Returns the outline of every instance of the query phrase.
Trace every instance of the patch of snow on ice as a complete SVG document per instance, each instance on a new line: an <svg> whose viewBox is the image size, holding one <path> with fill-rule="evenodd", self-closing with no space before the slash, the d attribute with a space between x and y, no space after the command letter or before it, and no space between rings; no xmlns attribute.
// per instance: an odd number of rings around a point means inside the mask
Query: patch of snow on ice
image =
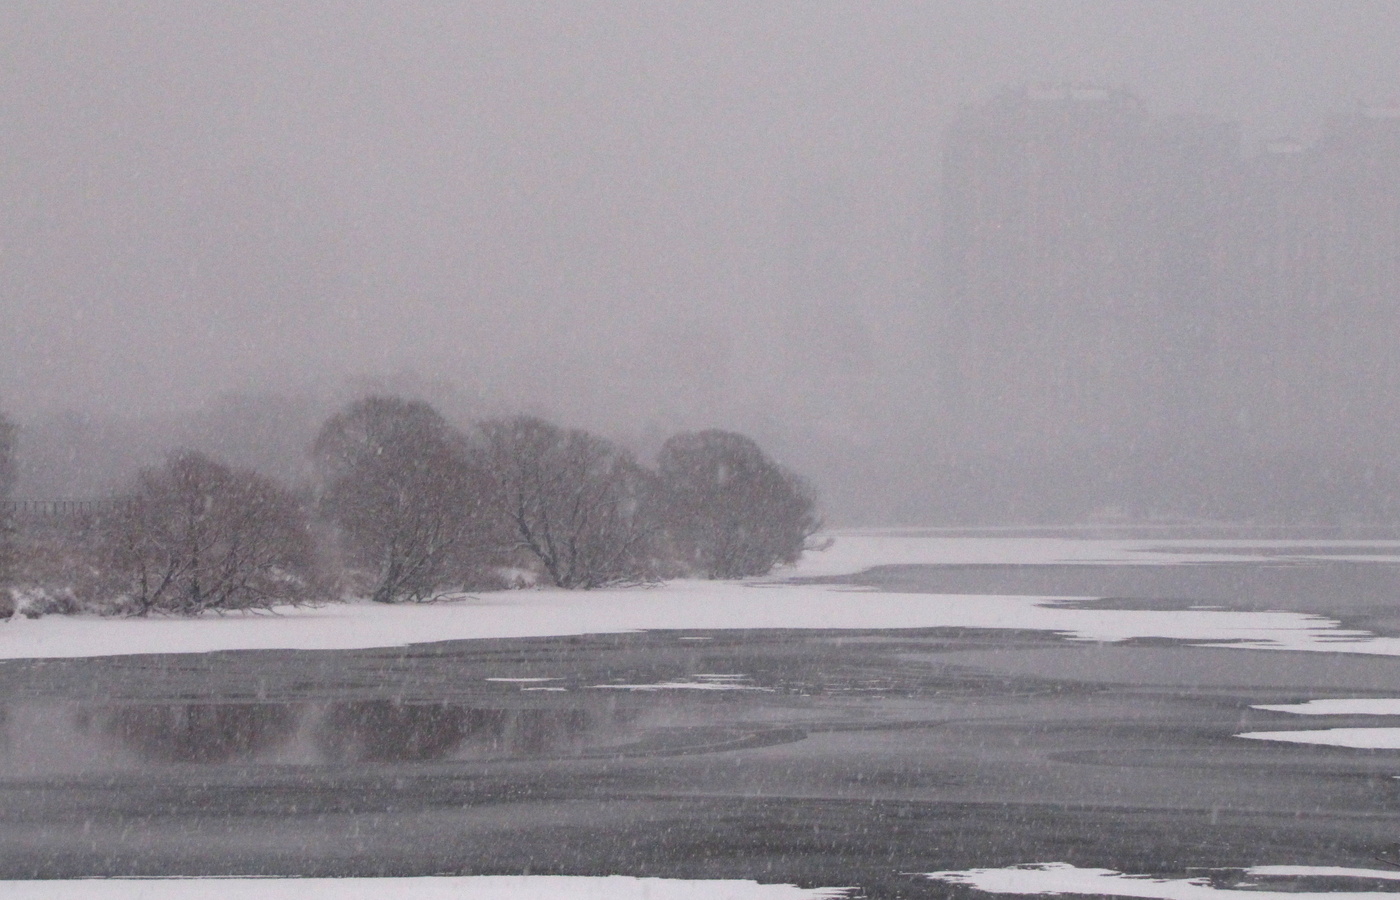
<svg viewBox="0 0 1400 900"><path fill-rule="evenodd" d="M671 681L667 682L636 684L602 684L589 686L595 689L614 689L644 692L667 690L732 691L749 691L772 692L773 689L750 685L739 684L728 681L699 681L693 682Z"/></svg>
<svg viewBox="0 0 1400 900"><path fill-rule="evenodd" d="M1368 891L1318 892L1260 890L1251 885L1242 890L1213 887L1207 878L1167 879L1121 873L1110 869L1079 868L1063 862L993 869L980 869L928 873L927 877L947 883L962 885L992 894L1117 896L1161 900L1218 900L1222 895L1255 900L1335 900L1339 897L1395 900L1396 893ZM1332 867L1279 866L1250 868L1246 873L1256 876L1340 876L1375 879L1393 879L1396 874L1379 870L1347 869Z"/></svg>
<svg viewBox="0 0 1400 900"><path fill-rule="evenodd" d="M525 684L532 684L558 680L556 677L488 677L483 680L490 682Z"/></svg>
<svg viewBox="0 0 1400 900"><path fill-rule="evenodd" d="M1252 866L1247 871L1252 876L1271 877L1347 877L1363 879L1400 881L1400 870L1377 870L1346 867L1278 865Z"/></svg>
<svg viewBox="0 0 1400 900"><path fill-rule="evenodd" d="M849 896L849 888L802 889L791 885L764 885L749 881L690 881L654 878L557 876L464 876L458 877L314 878L135 878L28 881L0 881L0 894L9 900L367 900L390 897L411 898L415 900L830 900Z"/></svg>
<svg viewBox="0 0 1400 900"><path fill-rule="evenodd" d="M1255 709L1290 713L1302 715L1362 715L1395 716L1400 715L1400 699L1390 698L1378 699L1353 698L1349 699L1318 699L1295 704L1264 704L1251 706Z"/></svg>
<svg viewBox="0 0 1400 900"><path fill-rule="evenodd" d="M693 681L673 681L643 684L609 684L593 685L589 687L604 689L622 689L636 691L678 690L692 690L715 691L734 690L772 692L772 689L745 684L751 677L746 674L727 674L704 673L692 675Z"/></svg>
<svg viewBox="0 0 1400 900"><path fill-rule="evenodd" d="M1247 739L1363 749L1400 749L1400 728L1334 728L1330 729L1242 733L1236 736Z"/></svg>

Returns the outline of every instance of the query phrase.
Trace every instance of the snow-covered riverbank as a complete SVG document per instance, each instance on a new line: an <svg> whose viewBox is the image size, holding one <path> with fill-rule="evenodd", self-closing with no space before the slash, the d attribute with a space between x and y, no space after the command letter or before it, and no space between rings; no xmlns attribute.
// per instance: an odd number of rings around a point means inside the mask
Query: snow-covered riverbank
<svg viewBox="0 0 1400 900"><path fill-rule="evenodd" d="M17 617L0 628L0 658L50 658L253 649L355 649L463 639L543 637L650 630L703 631L725 629L912 629L935 628L1015 629L1051 632L1084 641L1117 642L1140 637L1222 643L1238 648L1400 655L1400 639L1344 629L1333 619L1293 612L1232 611L1217 609L1082 609L1060 598L884 592L832 584L803 584L790 579L851 574L879 565L955 563L1043 564L1068 561L1119 564L1177 565L1192 562L1251 559L1241 541L1114 541L1024 538L949 538L917 533L861 532L835 535L828 549L811 552L799 565L762 582L678 581L659 586L590 591L534 590L488 593L432 604L386 606L360 602L284 609L271 613L148 619L49 616L34 621ZM1248 544L1273 558L1277 553L1318 551L1319 542L1269 542ZM1365 557L1389 559L1400 550L1397 542L1368 542Z"/></svg>

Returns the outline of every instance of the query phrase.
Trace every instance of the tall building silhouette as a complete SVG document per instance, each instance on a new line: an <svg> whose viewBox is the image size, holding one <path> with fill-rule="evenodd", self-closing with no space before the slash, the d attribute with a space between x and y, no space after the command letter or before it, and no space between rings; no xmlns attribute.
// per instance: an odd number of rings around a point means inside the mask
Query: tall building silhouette
<svg viewBox="0 0 1400 900"><path fill-rule="evenodd" d="M1063 87L1008 93L984 107L969 111L954 125L946 145L943 204L951 394L959 408L956 419L973 427L969 440L1009 448L1025 443L1072 447L1097 433L1107 421L1126 413L1121 386L1139 381L1141 372L1124 345L1141 306L1141 254L1129 236L1138 229L1139 149L1147 121L1140 104L1126 93L1093 88Z"/></svg>
<svg viewBox="0 0 1400 900"><path fill-rule="evenodd" d="M1116 495L1137 490L1139 506L1161 505L1145 472L1167 460L1202 471L1288 458L1359 470L1400 472L1388 448L1400 434L1400 109L1367 107L1331 122L1316 146L1281 143L1246 157L1234 124L1181 117L1155 119L1126 91L1068 85L1012 90L962 114L947 133L943 172L944 372L954 444L966 458L1001 459L1008 466L1051 467L1076 459L1098 478L1094 502L1118 502ZM1209 493L1207 472L1197 486Z"/></svg>
<svg viewBox="0 0 1400 900"><path fill-rule="evenodd" d="M1393 440L1400 417L1400 165L1400 109L1364 108L1330 123L1322 139L1312 148L1281 141L1245 164L1244 188L1230 220L1231 238L1226 259L1228 267L1219 314L1227 369L1220 380L1233 402L1241 439L1255 446L1283 446L1314 453L1342 443Z"/></svg>

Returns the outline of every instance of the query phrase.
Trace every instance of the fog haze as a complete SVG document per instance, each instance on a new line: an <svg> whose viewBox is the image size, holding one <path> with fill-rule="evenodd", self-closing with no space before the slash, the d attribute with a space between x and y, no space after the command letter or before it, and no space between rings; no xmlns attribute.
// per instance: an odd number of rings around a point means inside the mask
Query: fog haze
<svg viewBox="0 0 1400 900"><path fill-rule="evenodd" d="M0 17L0 403L24 423L28 449L150 444L126 456L148 458L166 434L194 436L191 416L238 422L239 396L280 395L286 435L256 440L259 425L228 439L235 454L290 475L296 468L267 447L296 445L323 411L369 385L428 396L460 416L523 408L618 435L646 451L675 429L717 426L749 431L818 483L833 521L889 523L1038 516L1022 504L938 503L968 481L951 471L950 417L972 415L947 396L939 199L944 135L961 110L1021 84L1100 84L1134 93L1156 118L1184 114L1239 123L1245 153L1285 137L1314 142L1334 115L1400 97L1400 8L1390 2L968 2L906 4L598 3L6 3ZM73 495L96 489L122 463L81 451L65 460L25 458L28 492ZM1385 451L1342 445L1334 458L1367 471L1393 464ZM1053 516L1120 501L1108 496L1038 510Z"/></svg>

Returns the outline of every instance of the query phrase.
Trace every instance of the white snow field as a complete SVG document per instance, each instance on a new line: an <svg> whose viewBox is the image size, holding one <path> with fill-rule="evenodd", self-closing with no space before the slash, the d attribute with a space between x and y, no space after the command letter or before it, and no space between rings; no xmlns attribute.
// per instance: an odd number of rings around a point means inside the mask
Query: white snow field
<svg viewBox="0 0 1400 900"><path fill-rule="evenodd" d="M1338 699L1318 699L1295 704L1273 704L1253 705L1253 709L1291 713L1301 715L1355 715L1400 716L1400 698L1340 698Z"/></svg>
<svg viewBox="0 0 1400 900"><path fill-rule="evenodd" d="M461 639L546 637L646 630L971 628L1046 631L1083 641L1115 642L1136 638L1164 638L1241 648L1400 655L1400 639L1340 628L1337 620L1293 612L1244 612L1213 609L1159 610L1076 609L1059 598L881 592L832 584L797 584L785 579L828 574L849 574L885 564L962 562L1045 563L1060 561L1173 565L1224 559L1259 559L1241 554L1243 542L1094 540L998 538L952 538L906 533L837 533L828 549L812 552L778 579L749 582L677 581L660 586L580 592L551 589L495 592L431 604L383 605L359 602L197 618L154 617L149 619L52 616L30 621L19 616L0 626L0 658L51 658L254 649L357 649ZM1267 541L1248 544L1272 554L1289 547L1316 548L1321 542ZM1397 542L1368 542L1381 549L1400 554ZM1210 555L1213 545L1231 552Z"/></svg>
<svg viewBox="0 0 1400 900"><path fill-rule="evenodd" d="M1242 733L1236 736L1247 739L1373 750L1382 749L1400 749L1400 727L1383 728L1334 728L1328 729Z"/></svg>
<svg viewBox="0 0 1400 900"><path fill-rule="evenodd" d="M228 900L444 900L829 900L850 895L848 889L802 889L789 885L763 885L750 881L694 881L616 876L600 877L549 876L469 876L401 878L226 878L94 879L34 881L0 881L0 895L9 900Z"/></svg>
<svg viewBox="0 0 1400 900"><path fill-rule="evenodd" d="M1044 895L1086 895L1143 898L1150 900L1219 900L1232 897L1253 900L1337 900L1341 898L1396 898L1396 892L1366 891L1313 892L1290 890L1268 890L1246 882L1237 889L1216 888L1206 878L1166 879L1126 874L1107 869L1080 868L1064 863L1050 863L993 869L980 869L928 873L927 877L947 883L963 885L991 894ZM1333 867L1283 866L1260 866L1245 870L1248 877L1294 878L1306 876L1400 881L1400 870L1393 871Z"/></svg>

